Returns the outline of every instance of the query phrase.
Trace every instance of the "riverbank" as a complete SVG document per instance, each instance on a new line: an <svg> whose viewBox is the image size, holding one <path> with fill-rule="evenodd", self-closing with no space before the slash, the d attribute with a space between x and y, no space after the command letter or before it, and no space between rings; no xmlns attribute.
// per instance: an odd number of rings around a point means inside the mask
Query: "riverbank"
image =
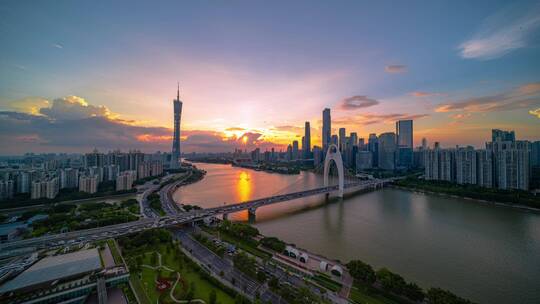
<svg viewBox="0 0 540 304"><path fill-rule="evenodd" d="M440 192L432 191L416 187L408 186L404 186L391 184L386 187L418 193L433 195L441 197L451 198L458 199L462 199L472 201L479 203L498 206L503 207L512 208L524 211L532 212L536 213L540 213L540 208L533 207L509 202L502 202L480 199L466 196L451 194Z"/></svg>

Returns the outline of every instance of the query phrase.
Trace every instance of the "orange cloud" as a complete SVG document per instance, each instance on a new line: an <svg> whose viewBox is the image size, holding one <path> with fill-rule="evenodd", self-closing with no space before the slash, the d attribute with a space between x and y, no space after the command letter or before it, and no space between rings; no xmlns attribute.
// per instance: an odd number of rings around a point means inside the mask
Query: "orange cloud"
<svg viewBox="0 0 540 304"><path fill-rule="evenodd" d="M444 96L445 94L433 92L415 91L408 94L414 97L420 97L418 98L427 97L440 96Z"/></svg>
<svg viewBox="0 0 540 304"><path fill-rule="evenodd" d="M530 110L529 113L530 114L537 117L538 118L540 118L540 108L538 108L534 110Z"/></svg>
<svg viewBox="0 0 540 304"><path fill-rule="evenodd" d="M172 136L163 135L145 134L141 134L136 136L136 139L141 142L161 142L170 141L172 140Z"/></svg>

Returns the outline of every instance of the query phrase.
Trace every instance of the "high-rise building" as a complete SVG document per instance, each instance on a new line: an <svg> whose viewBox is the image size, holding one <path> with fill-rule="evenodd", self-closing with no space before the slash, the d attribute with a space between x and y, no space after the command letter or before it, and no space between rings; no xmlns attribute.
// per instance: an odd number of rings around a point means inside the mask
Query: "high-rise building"
<svg viewBox="0 0 540 304"><path fill-rule="evenodd" d="M330 144L331 138L331 118L330 109L326 107L323 111L323 117L322 138L322 150L325 154Z"/></svg>
<svg viewBox="0 0 540 304"><path fill-rule="evenodd" d="M461 184L477 184L477 155L473 147L470 146L465 148L458 148L455 153L456 175L456 183Z"/></svg>
<svg viewBox="0 0 540 304"><path fill-rule="evenodd" d="M498 129L492 129L492 142L501 141L511 141L511 142L515 141L515 132L513 131L506 131Z"/></svg>
<svg viewBox="0 0 540 304"><path fill-rule="evenodd" d="M304 159L308 159L311 158L311 142L310 127L310 123L311 122L307 121L305 123L305 132L304 137L302 142L303 146L302 147L303 157Z"/></svg>
<svg viewBox="0 0 540 304"><path fill-rule="evenodd" d="M425 180L438 180L454 182L454 172L453 168L454 162L454 150L450 149L440 149L437 145L437 148L433 149L427 149L424 154L425 176Z"/></svg>
<svg viewBox="0 0 540 304"><path fill-rule="evenodd" d="M429 147L428 146L427 140L424 136L424 138L422 138L422 149L425 150Z"/></svg>
<svg viewBox="0 0 540 304"><path fill-rule="evenodd" d="M408 168L412 167L413 161L413 120L401 120L396 122L397 150L398 148L397 161L397 166Z"/></svg>
<svg viewBox="0 0 540 304"><path fill-rule="evenodd" d="M29 193L30 191L31 180L31 176L29 172L22 171L18 173L17 180L17 192L20 193Z"/></svg>
<svg viewBox="0 0 540 304"><path fill-rule="evenodd" d="M362 170L371 169L373 166L372 159L373 161L373 153L370 151L359 151L356 155L356 168L357 172Z"/></svg>
<svg viewBox="0 0 540 304"><path fill-rule="evenodd" d="M386 132L388 133L383 133L379 135L378 140L378 151L379 155L378 160L378 168L385 170L394 170L396 161L395 162L396 150L396 137L395 133L391 132Z"/></svg>
<svg viewBox="0 0 540 304"><path fill-rule="evenodd" d="M117 177L116 182L116 191L131 190L133 186L133 182L135 181L137 172L131 170L129 171L120 172L122 173Z"/></svg>
<svg viewBox="0 0 540 304"><path fill-rule="evenodd" d="M338 135L334 134L335 135L332 135L330 139L330 143L335 145L338 146L339 149L338 142Z"/></svg>
<svg viewBox="0 0 540 304"><path fill-rule="evenodd" d="M529 190L530 170L529 156L530 154L530 143L527 141L499 141L486 143L487 149L492 151L494 159L494 179L496 187L500 189L516 189Z"/></svg>
<svg viewBox="0 0 540 304"><path fill-rule="evenodd" d="M182 108L183 103L179 98L179 86L178 84L177 97L173 102L174 108L174 128L172 148L171 161L170 167L174 169L180 167L180 158L181 154L180 145L180 128Z"/></svg>
<svg viewBox="0 0 540 304"><path fill-rule="evenodd" d="M137 170L137 178L140 179L146 178L150 176L151 176L151 164L148 162L141 162L138 167Z"/></svg>
<svg viewBox="0 0 540 304"><path fill-rule="evenodd" d="M113 164L106 166L103 168L104 174L104 180L107 181L115 181L120 171L120 169L119 165Z"/></svg>
<svg viewBox="0 0 540 304"><path fill-rule="evenodd" d="M286 160L290 161L291 160L293 159L293 150L291 145L289 144L287 147L286 156Z"/></svg>
<svg viewBox="0 0 540 304"><path fill-rule="evenodd" d="M60 189L71 188L78 188L79 173L78 169L69 168L65 168L60 170Z"/></svg>
<svg viewBox="0 0 540 304"><path fill-rule="evenodd" d="M102 167L95 167L97 166L88 168L88 172L90 176L97 176L98 182L99 183L103 182L104 178L104 168Z"/></svg>
<svg viewBox="0 0 540 304"><path fill-rule="evenodd" d="M483 149L481 150L476 150L476 164L477 168L476 172L477 180L477 185L481 187L492 188L493 186L493 157L492 151Z"/></svg>
<svg viewBox="0 0 540 304"><path fill-rule="evenodd" d="M153 160L151 164L151 176L159 176L163 174L163 162L160 160Z"/></svg>
<svg viewBox="0 0 540 304"><path fill-rule="evenodd" d="M92 194L92 193L96 193L98 188L98 177L97 175L87 176L82 175L79 179L79 190L80 192L84 192Z"/></svg>
<svg viewBox="0 0 540 304"><path fill-rule="evenodd" d="M313 155L314 166L316 167L322 163L323 159L323 154L322 149L318 146L314 146L312 151Z"/></svg>
<svg viewBox="0 0 540 304"><path fill-rule="evenodd" d="M344 128L339 128L339 143L338 147L342 153L345 149L345 146L347 141L346 136L346 129Z"/></svg>
<svg viewBox="0 0 540 304"><path fill-rule="evenodd" d="M44 197L50 199L55 198L59 191L59 181L57 177L53 177L45 180L39 181L33 181L31 187L31 199L36 199Z"/></svg>
<svg viewBox="0 0 540 304"><path fill-rule="evenodd" d="M92 153L86 153L84 157L84 167L88 168L89 167L100 167L104 165L105 160L105 156L103 153L99 153L97 149L94 149Z"/></svg>
<svg viewBox="0 0 540 304"><path fill-rule="evenodd" d="M540 167L540 141L536 141L531 143L531 147L530 162L532 167Z"/></svg>
<svg viewBox="0 0 540 304"><path fill-rule="evenodd" d="M292 159L295 160L299 158L299 145L297 140L295 140L293 141L292 150Z"/></svg>
<svg viewBox="0 0 540 304"><path fill-rule="evenodd" d="M371 133L370 135L369 133L368 144L368 151L372 152L372 158L373 156L372 163L373 167L378 167L378 138L375 133Z"/></svg>
<svg viewBox="0 0 540 304"><path fill-rule="evenodd" d="M407 147L412 149L413 147L413 121L411 120L400 120L396 122L396 128L397 144L398 146Z"/></svg>
<svg viewBox="0 0 540 304"><path fill-rule="evenodd" d="M13 198L14 192L14 181L12 180L0 180L0 200L8 199Z"/></svg>

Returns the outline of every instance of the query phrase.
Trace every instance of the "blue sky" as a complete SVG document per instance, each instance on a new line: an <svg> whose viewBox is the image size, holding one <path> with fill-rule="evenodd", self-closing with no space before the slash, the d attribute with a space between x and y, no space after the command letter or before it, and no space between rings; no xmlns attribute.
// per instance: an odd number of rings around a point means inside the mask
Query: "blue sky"
<svg viewBox="0 0 540 304"><path fill-rule="evenodd" d="M190 147L190 135L203 137L207 149L230 149L243 134L253 135L253 145L283 144L299 136L304 120L311 120L316 141L322 108L331 107L336 128L342 126L363 136L394 130L393 119L415 118L415 143L423 137L448 145L463 144L483 145L492 127L517 129L518 137L539 140L540 90L540 5L534 1L399 1L350 1L328 2L304 1L192 1L161 1L157 3L132 1L70 1L36 2L2 1L0 9L0 111L29 113L28 119L45 118L52 124L74 116L50 117L39 109L57 107L63 111L92 112L90 116L78 115L78 119L104 118L132 137L124 145L140 145L140 135L147 135L144 148L168 148L176 81L180 81L184 108L183 123L186 147ZM9 142L26 141L20 148L43 151L88 149L75 144L55 142L37 130L22 128L17 137L5 138ZM115 139L109 145L99 139L100 148L115 148ZM5 113L0 122L14 124ZM107 112L85 111L100 106ZM356 107L342 106L349 99ZM193 150L206 149L194 143ZM17 149L0 152L17 153ZM365 100L376 100L366 106Z"/></svg>

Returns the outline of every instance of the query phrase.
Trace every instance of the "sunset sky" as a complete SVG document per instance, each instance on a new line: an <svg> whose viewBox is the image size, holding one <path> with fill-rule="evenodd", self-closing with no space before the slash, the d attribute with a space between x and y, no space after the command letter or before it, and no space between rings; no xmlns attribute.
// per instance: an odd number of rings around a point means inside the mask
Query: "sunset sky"
<svg viewBox="0 0 540 304"><path fill-rule="evenodd" d="M519 139L540 140L540 4L536 1L492 1L485 1L275 1L112 1L0 1L0 154L19 154L27 152L85 152L95 147L101 150L138 148L147 152L171 150L173 104L178 80L183 104L182 127L182 151L230 151L236 147L280 147L302 136L304 121L311 121L313 144L320 143L322 108L331 107L333 128L345 127L367 138L368 134L394 131L396 119L414 118L415 143L426 137L429 143L440 141L443 146L466 145L482 146L489 138L491 128L513 129Z"/></svg>

